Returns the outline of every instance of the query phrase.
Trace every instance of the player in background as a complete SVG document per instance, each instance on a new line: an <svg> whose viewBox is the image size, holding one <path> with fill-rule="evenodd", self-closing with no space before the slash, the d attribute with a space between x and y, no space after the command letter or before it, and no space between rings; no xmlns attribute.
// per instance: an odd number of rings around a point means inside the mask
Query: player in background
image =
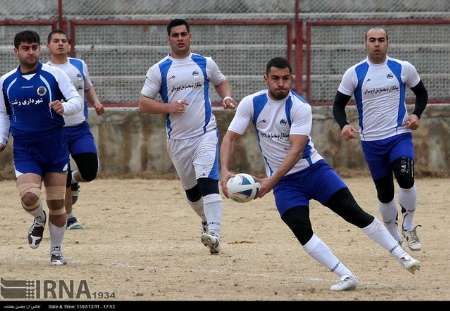
<svg viewBox="0 0 450 311"><path fill-rule="evenodd" d="M50 54L50 60L46 63L52 67L56 67L64 71L68 76L84 101L84 109L75 115L68 116L64 116L65 124L65 133L70 153L77 166L78 170L71 170L68 175L67 184L65 206L68 217L67 220L67 229L82 229L82 227L73 213L72 206L78 198L79 192L79 182L89 182L95 179L97 175L99 165L96 145L88 123L88 103L94 108L98 116L104 113L104 107L100 102L90 78L87 66L83 60L76 58L68 57L70 50L70 45L66 33L61 30L55 30L49 33L47 43Z"/></svg>
<svg viewBox="0 0 450 311"><path fill-rule="evenodd" d="M168 41L170 48L170 54L148 69L139 101L140 111L144 113L161 114L166 115L166 125L168 152L186 193L188 203L202 219L202 231L201 240L203 244L209 248L212 255L220 252L220 231L222 211L222 201L219 191L219 178L218 159L219 153L217 125L211 106L209 81L213 84L218 94L223 98L222 103L224 108L235 108L235 102L231 95L231 89L229 83L212 58L191 52L190 48L192 36L189 25L184 19L174 19L167 25ZM162 101L154 99L159 92Z"/></svg>
<svg viewBox="0 0 450 311"><path fill-rule="evenodd" d="M308 254L314 259L338 275L341 279L329 289L336 291L351 290L357 286L358 279L333 253L329 247L313 232L309 215L309 201L313 198L329 208L348 222L362 229L363 233L390 253L404 268L413 273L420 268L420 262L408 255L389 233L380 221L361 209L345 184L332 168L328 165L315 148L310 135L312 124L311 106L292 90L292 68L286 59L277 57L270 60L267 64L264 78L268 89L246 96L240 103L221 144L221 184L224 195L228 198L227 180L234 175L228 170L234 143L243 133L251 122L255 127L259 144L265 163L267 177L259 180L261 187L256 197L261 198L273 189L276 205L282 219L290 228Z"/></svg>
<svg viewBox="0 0 450 311"><path fill-rule="evenodd" d="M387 55L388 43L388 34L383 28L371 28L365 35L366 46L368 55L366 59L351 67L344 74L336 95L333 108L334 116L341 129L341 135L346 141L358 137L356 128L348 124L345 110L345 106L353 94L359 114L359 131L363 151L376 187L380 211L385 225L394 238L401 243L401 238L398 226L398 212L394 197L394 190L393 174L396 179L400 189L398 198L403 216L402 227L402 233L410 250L417 251L421 249L421 244L416 231L418 226L414 226L413 220L416 207L416 188L414 184L414 151L411 132L419 127L421 115L426 106L428 98L427 91L414 66L408 62L392 58ZM415 107L413 112L409 116L406 108L406 87L411 88L416 97Z"/></svg>
<svg viewBox="0 0 450 311"><path fill-rule="evenodd" d="M0 85L2 92L0 99L0 152L4 149L9 137L10 132L13 137L13 145L14 165L22 207L29 213L34 216L34 221L28 232L28 242L31 248L37 248L41 243L47 217L41 202L41 187L43 182L45 186L47 205L49 209L50 255L50 264L55 265L62 265L66 263L63 256L62 247L66 222L66 213L64 207L65 186L69 157L68 150L63 131L64 121L63 115L73 115L82 110L82 99L66 74L60 70L41 63L39 59L40 53L40 37L35 31L23 31L16 34L14 40L14 51L20 65L0 78Z"/></svg>

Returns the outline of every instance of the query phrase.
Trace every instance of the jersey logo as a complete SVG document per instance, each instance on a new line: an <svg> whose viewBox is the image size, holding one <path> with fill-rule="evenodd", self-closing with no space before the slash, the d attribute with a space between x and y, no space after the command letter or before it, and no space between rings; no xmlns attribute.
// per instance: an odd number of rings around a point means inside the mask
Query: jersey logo
<svg viewBox="0 0 450 311"><path fill-rule="evenodd" d="M39 96L43 96L47 93L47 89L43 86L41 86L37 88L37 93Z"/></svg>
<svg viewBox="0 0 450 311"><path fill-rule="evenodd" d="M175 79L175 75L173 75L169 77L168 80L170 80Z"/></svg>
<svg viewBox="0 0 450 311"><path fill-rule="evenodd" d="M287 126L288 123L287 120L283 119L280 120L280 125L284 127Z"/></svg>
<svg viewBox="0 0 450 311"><path fill-rule="evenodd" d="M388 74L387 75L387 79L393 79L393 75L390 73Z"/></svg>
<svg viewBox="0 0 450 311"><path fill-rule="evenodd" d="M192 72L193 77L194 76L198 76L199 74L199 72L195 70Z"/></svg>

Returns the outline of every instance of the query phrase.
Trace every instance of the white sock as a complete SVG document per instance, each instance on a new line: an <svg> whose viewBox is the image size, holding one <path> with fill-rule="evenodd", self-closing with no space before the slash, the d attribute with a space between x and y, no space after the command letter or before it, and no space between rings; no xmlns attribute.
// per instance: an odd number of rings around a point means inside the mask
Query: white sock
<svg viewBox="0 0 450 311"><path fill-rule="evenodd" d="M220 230L222 211L222 200L220 194L210 194L203 197L203 203L204 213L206 217L208 228L209 231L214 233L218 235L220 234Z"/></svg>
<svg viewBox="0 0 450 311"><path fill-rule="evenodd" d="M45 216L43 211L42 202L40 202L39 205L39 207L31 211L28 210L24 208L27 212L36 218L38 222L43 223L45 222ZM23 203L22 204L23 206Z"/></svg>
<svg viewBox="0 0 450 311"><path fill-rule="evenodd" d="M390 252L399 244L392 236L382 223L376 218L374 218L373 222L367 226L362 229L365 234L372 240Z"/></svg>
<svg viewBox="0 0 450 311"><path fill-rule="evenodd" d="M324 265L333 272L334 272L340 277L347 275L354 276L352 272L334 255L329 247L317 236L314 233L311 238L303 247L306 252L317 261L323 265Z"/></svg>
<svg viewBox="0 0 450 311"><path fill-rule="evenodd" d="M204 213L203 202L202 198L198 199L200 200L194 202L187 200L189 204L195 212L202 220L202 222L206 222L206 218Z"/></svg>
<svg viewBox="0 0 450 311"><path fill-rule="evenodd" d="M403 223L402 225L404 230L411 231L413 228L413 219L416 208L416 189L415 185L409 189L406 189L400 188L399 193L399 203L402 208L406 210L406 211L403 215Z"/></svg>
<svg viewBox="0 0 450 311"><path fill-rule="evenodd" d="M397 220L398 212L394 199L390 202L386 203L379 202L379 210L382 216L383 221L385 226L394 239L398 241L401 241L401 237L399 232Z"/></svg>
<svg viewBox="0 0 450 311"><path fill-rule="evenodd" d="M373 222L364 228L362 228L363 232L371 239L388 251L395 257L398 259L406 255L407 254L400 245L391 235L387 230L383 224L376 217Z"/></svg>
<svg viewBox="0 0 450 311"><path fill-rule="evenodd" d="M51 250L53 250L55 246L56 247L62 247L62 243L64 238L64 234L66 229L66 226L59 227L50 222L49 223L49 228L51 243Z"/></svg>

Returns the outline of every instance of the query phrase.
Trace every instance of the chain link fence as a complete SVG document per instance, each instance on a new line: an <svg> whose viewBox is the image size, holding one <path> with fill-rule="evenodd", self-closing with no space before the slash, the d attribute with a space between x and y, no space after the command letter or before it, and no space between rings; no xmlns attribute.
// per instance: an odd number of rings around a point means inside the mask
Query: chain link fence
<svg viewBox="0 0 450 311"><path fill-rule="evenodd" d="M253 19L292 19L295 15L295 0L229 0L225 1L221 0L138 0L64 0L64 13L67 19L88 19L92 18L101 19L166 19L176 18L199 19L236 19L240 18Z"/></svg>
<svg viewBox="0 0 450 311"><path fill-rule="evenodd" d="M375 19L379 18L383 19L414 18L418 19L429 18L444 18L449 17L450 7L450 1L446 0L367 0L363 1L359 0L299 0L298 10L300 18L307 20L330 19Z"/></svg>

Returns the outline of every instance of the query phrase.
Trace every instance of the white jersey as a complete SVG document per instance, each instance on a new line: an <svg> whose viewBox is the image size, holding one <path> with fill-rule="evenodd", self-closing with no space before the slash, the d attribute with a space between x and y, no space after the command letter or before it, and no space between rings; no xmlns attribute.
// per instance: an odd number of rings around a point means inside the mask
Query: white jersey
<svg viewBox="0 0 450 311"><path fill-rule="evenodd" d="M178 100L183 100L188 103L185 112L181 114L167 114L166 119L166 128L168 137L174 139L183 139L190 138L201 135L208 131L215 129L216 125L215 117L212 113L211 104L209 93L209 84L210 80L216 86L225 81L225 76L222 74L217 65L210 57L206 57L192 53L184 59L177 59L167 56L157 63L150 67L146 75L146 79L141 94L152 99L159 93L163 102L167 103Z"/></svg>
<svg viewBox="0 0 450 311"><path fill-rule="evenodd" d="M77 113L78 114L68 116L64 115L65 126L72 126L80 124L87 120L88 116L88 106L85 97L85 91L89 90L92 86L92 81L91 81L86 63L83 60L69 57L67 62L63 64L56 64L49 61L46 63L50 66L56 67L60 69L66 73L69 77L72 83L75 87L79 94L83 100L84 104L83 110Z"/></svg>
<svg viewBox="0 0 450 311"><path fill-rule="evenodd" d="M267 176L271 176L280 166L284 160L288 151L291 146L289 139L289 135L293 134L304 135L310 137L305 147L302 158L296 163L286 175L300 171L307 168L314 163L322 159L321 155L316 151L310 136L312 125L312 114L310 105L302 98L292 91L289 94L285 99L276 101L270 98L267 89L262 91L246 96L239 104L234 117L227 130L243 135L250 121L254 124L256 131L261 151L265 161Z"/></svg>
<svg viewBox="0 0 450 311"><path fill-rule="evenodd" d="M381 64L373 64L367 58L361 62L349 68L345 73L339 86L338 91L346 95L350 96L354 95L359 115L359 123L361 140L366 141L381 140L399 134L412 131L403 126L404 123L408 116L406 108L406 86L411 88L417 85L420 81L419 75L415 67L408 62L388 57L385 62Z"/></svg>

